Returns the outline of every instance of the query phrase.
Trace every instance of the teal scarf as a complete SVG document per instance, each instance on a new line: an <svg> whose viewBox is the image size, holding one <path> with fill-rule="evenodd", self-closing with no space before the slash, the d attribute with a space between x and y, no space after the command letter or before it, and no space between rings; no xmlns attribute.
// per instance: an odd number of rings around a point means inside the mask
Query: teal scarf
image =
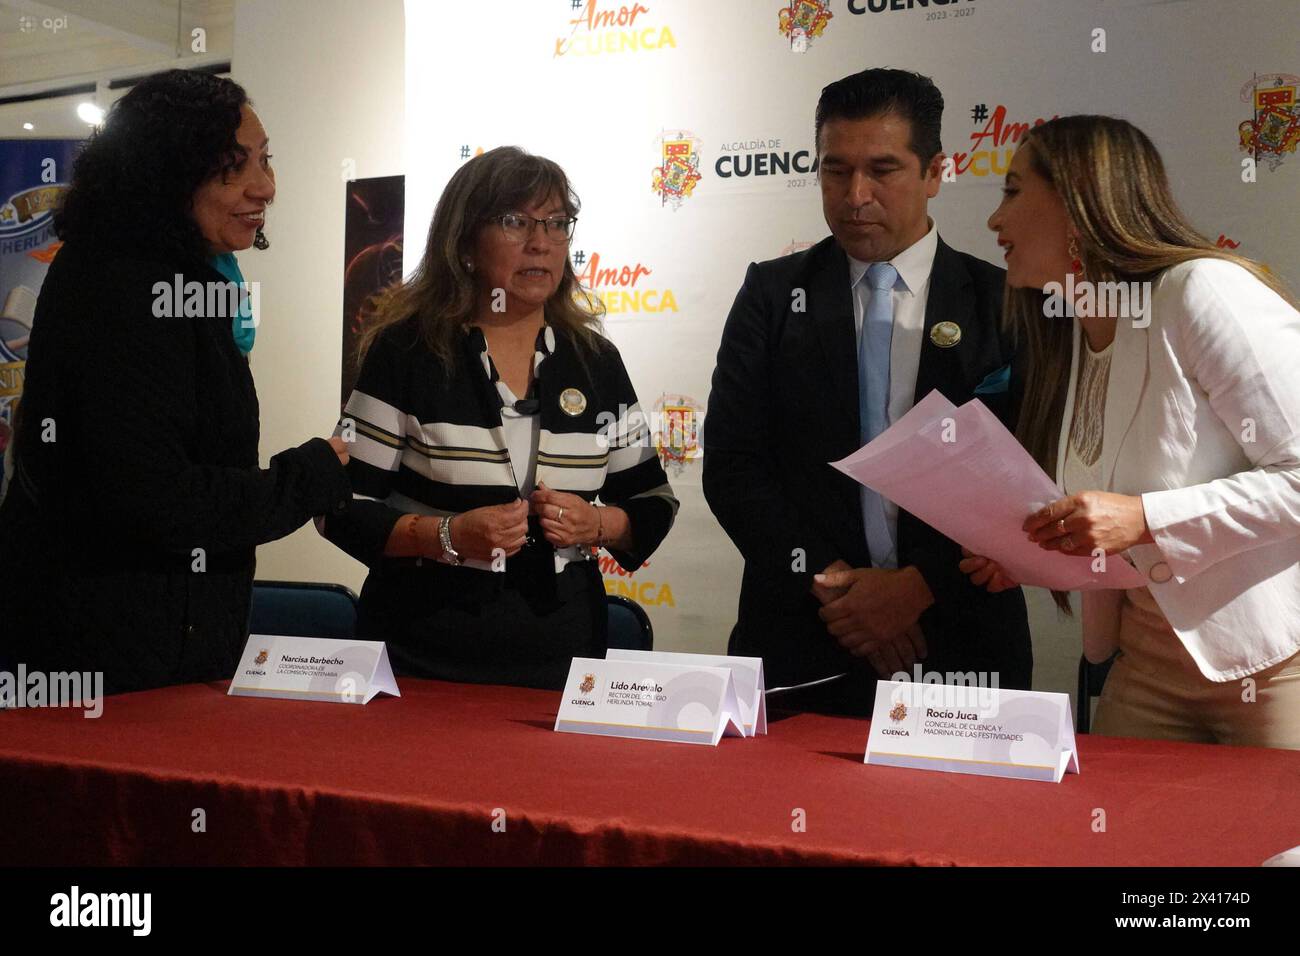
<svg viewBox="0 0 1300 956"><path fill-rule="evenodd" d="M246 356L250 354L254 345L256 329L251 307L251 298L247 295L241 295L239 313L232 321L233 338L241 353ZM246 290L244 278L233 253L225 253L212 257L208 262L226 279L239 285L241 291Z"/></svg>

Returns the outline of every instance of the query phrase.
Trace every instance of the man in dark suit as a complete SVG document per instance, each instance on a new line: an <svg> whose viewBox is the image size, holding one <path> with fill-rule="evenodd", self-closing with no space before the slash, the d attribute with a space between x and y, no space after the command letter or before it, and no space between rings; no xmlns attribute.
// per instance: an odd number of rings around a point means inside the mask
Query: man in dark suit
<svg viewBox="0 0 1300 956"><path fill-rule="evenodd" d="M737 619L729 652L764 658L768 686L806 683L840 674L844 677L787 695L782 705L842 713L869 714L876 680L920 666L955 682L983 679L1000 687L1029 688L1033 665L1024 598L1019 588L991 594L960 573L961 547L828 465L870 440L935 388L959 406L977 395L1011 428L1015 411L1011 345L999 330L1005 271L946 246L926 212L940 185L942 96L929 79L903 70L871 69L834 82L822 91L815 118L824 215L833 235L801 253L750 266L724 328L703 432L704 492L712 510L746 560Z"/></svg>

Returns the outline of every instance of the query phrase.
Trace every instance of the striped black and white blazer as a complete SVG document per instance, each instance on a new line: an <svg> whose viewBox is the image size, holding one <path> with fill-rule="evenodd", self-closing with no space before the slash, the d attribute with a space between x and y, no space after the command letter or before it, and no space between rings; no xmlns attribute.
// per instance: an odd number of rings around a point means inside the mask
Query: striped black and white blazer
<svg viewBox="0 0 1300 956"><path fill-rule="evenodd" d="M514 501L519 495L502 424L501 400L483 332L471 326L461 340L454 367L448 370L425 345L415 317L386 328L371 344L335 434L354 429L348 471L354 494L347 511L325 518L322 534L352 556L373 568L385 562L414 560L382 557L393 527L404 513L446 515ZM628 572L639 568L668 533L679 507L653 445L653 436L617 349L604 338L598 351L580 356L570 337L548 325L539 333L534 361L535 392L540 419L535 482L594 502L621 507L628 515L634 544L632 551L609 550ZM468 566L491 571L490 563L467 561Z"/></svg>

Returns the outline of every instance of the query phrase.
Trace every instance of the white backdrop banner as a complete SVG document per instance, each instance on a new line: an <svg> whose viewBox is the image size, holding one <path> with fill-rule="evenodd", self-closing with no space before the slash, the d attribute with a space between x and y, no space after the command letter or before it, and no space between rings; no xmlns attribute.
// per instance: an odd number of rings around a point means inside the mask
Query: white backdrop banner
<svg viewBox="0 0 1300 956"><path fill-rule="evenodd" d="M654 409L657 441L682 507L674 531L646 565L630 576L606 561L606 587L647 607L661 649L722 653L734 617L742 562L702 499L698 439L722 325L749 264L794 252L827 236L814 165L813 114L823 85L873 65L906 68L932 77L946 98L942 140L956 176L929 205L942 237L956 248L1001 264L1001 253L986 226L1016 142L1032 124L1060 114L1099 113L1126 117L1147 132L1162 151L1179 201L1200 231L1267 264L1295 285L1300 243L1294 226L1300 171L1294 0L637 0L630 4L601 0L406 0L406 269L418 262L436 199L455 168L482 150L509 143L548 157L565 167L583 203L571 253L576 271L607 306L606 333L620 348L644 409Z"/></svg>

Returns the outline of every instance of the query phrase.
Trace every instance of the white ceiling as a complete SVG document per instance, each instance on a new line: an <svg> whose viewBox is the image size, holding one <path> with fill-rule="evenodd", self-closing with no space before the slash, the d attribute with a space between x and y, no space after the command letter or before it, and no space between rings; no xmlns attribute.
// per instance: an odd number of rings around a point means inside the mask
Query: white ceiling
<svg viewBox="0 0 1300 956"><path fill-rule="evenodd" d="M0 0L0 99L73 85L94 84L98 92L0 105L0 138L81 138L89 129L75 114L77 104L89 100L105 109L127 90L108 90L108 81L177 66L192 66L230 60L235 0L61 0L51 3L28 0ZM204 29L206 52L191 51L193 29ZM23 130L23 123L32 123L33 130Z"/></svg>

